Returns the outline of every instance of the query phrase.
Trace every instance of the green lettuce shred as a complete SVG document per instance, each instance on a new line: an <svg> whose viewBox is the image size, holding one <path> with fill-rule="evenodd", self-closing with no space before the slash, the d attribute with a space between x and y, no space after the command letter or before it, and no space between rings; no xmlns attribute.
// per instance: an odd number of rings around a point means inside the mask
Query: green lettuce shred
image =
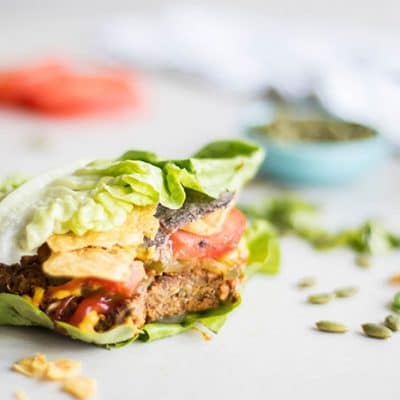
<svg viewBox="0 0 400 400"><path fill-rule="evenodd" d="M356 227L343 229L336 232L332 232L319 225L318 220L318 207L314 204L295 197L281 196L266 199L261 205L253 206L243 206L242 209L249 218L255 218L262 219L265 223L270 224L282 235L287 234L293 234L306 241L317 250L327 250L342 247L346 247L359 254L372 255L382 254L393 249L400 248L400 236L393 233L383 226L379 221L369 220Z"/></svg>

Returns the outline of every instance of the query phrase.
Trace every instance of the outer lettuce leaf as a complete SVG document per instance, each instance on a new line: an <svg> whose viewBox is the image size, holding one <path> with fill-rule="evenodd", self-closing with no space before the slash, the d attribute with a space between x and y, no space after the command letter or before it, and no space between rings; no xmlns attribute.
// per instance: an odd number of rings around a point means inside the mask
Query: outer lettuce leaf
<svg viewBox="0 0 400 400"><path fill-rule="evenodd" d="M0 325L25 326L37 326L55 330L68 336L74 339L103 346L119 346L122 344L127 344L138 337L139 332L129 324L121 325L113 329L103 333L91 333L83 332L76 327L63 322L54 322L42 311L33 305L27 300L20 296L11 294L0 293Z"/></svg>
<svg viewBox="0 0 400 400"><path fill-rule="evenodd" d="M10 193L19 187L23 184L29 179L27 176L23 175L12 175L7 177L2 181L0 183L0 201L4 198Z"/></svg>
<svg viewBox="0 0 400 400"><path fill-rule="evenodd" d="M160 203L169 208L176 209L182 206L186 197L185 189L193 189L214 198L219 196L223 191L237 191L250 179L254 176L264 156L263 150L257 146L243 141L218 141L209 144L191 158L184 160L161 160L155 154L139 151L129 151L116 160L91 162L84 167L62 175L58 174L48 183L50 174L45 174L44 179L36 178L13 192L14 197L24 200L19 205L18 215L26 215L27 219L20 227L21 221L9 221L9 229L14 231L17 224L19 231L13 240L17 240L21 253L14 252L12 262L10 257L6 260L2 259L4 252L0 252L0 261L10 263L18 261L21 255L32 253L54 233L60 234L71 232L77 235L82 235L90 231L104 231L122 224L134 206L143 206ZM5 232L3 239L0 231L0 242L7 244L9 238ZM0 220L4 209L2 200L0 204Z"/></svg>
<svg viewBox="0 0 400 400"><path fill-rule="evenodd" d="M56 328L57 330L73 339L102 346L111 347L115 346L118 347L128 344L135 340L139 336L139 331L129 324L123 324L103 333L93 332L84 332L78 328L69 324L62 322L56 322Z"/></svg>
<svg viewBox="0 0 400 400"><path fill-rule="evenodd" d="M10 265L19 262L22 256L36 254L36 249L28 250L21 245L20 240L21 235L26 234L26 228L30 221L33 213L39 210L38 206L42 201L45 194L46 187L59 177L67 175L86 164L87 163L79 162L68 166L42 174L29 180L18 188L8 193L8 195L0 201L0 262ZM39 236L44 234L38 232Z"/></svg>
<svg viewBox="0 0 400 400"><path fill-rule="evenodd" d="M120 325L104 333L99 333L95 332L91 333L81 331L79 328L63 322L53 322L47 315L21 296L2 293L0 296L0 325L27 326L38 326L57 331L74 339L108 348L125 346L138 338L143 341L151 341L178 334L191 329L197 324L202 324L216 334L224 323L228 314L236 308L240 303L240 301L212 310L201 313L188 313L180 323L154 323L146 324L140 332L129 324Z"/></svg>
<svg viewBox="0 0 400 400"><path fill-rule="evenodd" d="M36 326L40 326L52 329L54 325L50 318L43 312L22 297L21 296L3 293L0 293L0 325Z"/></svg>

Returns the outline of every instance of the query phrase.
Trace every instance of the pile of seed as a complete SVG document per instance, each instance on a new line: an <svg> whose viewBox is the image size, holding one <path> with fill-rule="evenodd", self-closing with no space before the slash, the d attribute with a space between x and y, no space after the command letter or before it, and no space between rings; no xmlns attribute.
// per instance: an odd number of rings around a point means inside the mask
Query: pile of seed
<svg viewBox="0 0 400 400"><path fill-rule="evenodd" d="M321 293L315 294L308 296L307 301L311 304L324 304L328 303L336 298L348 298L353 296L358 293L358 288L356 287L348 286L350 287L345 287L336 289L332 292Z"/></svg>
<svg viewBox="0 0 400 400"><path fill-rule="evenodd" d="M281 140L292 141L307 141L330 142L348 141L373 137L376 133L372 130L360 124L329 120L313 120L279 119L269 124L258 126L255 129L258 133Z"/></svg>

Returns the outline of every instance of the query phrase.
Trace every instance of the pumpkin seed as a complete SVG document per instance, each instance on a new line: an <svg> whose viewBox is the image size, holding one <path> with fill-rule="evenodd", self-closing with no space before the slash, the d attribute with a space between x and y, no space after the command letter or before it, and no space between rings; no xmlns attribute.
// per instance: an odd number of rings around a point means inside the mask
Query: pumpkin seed
<svg viewBox="0 0 400 400"><path fill-rule="evenodd" d="M389 315L385 318L384 322L385 326L389 328L391 330L395 332L399 330L400 330L400 317L395 315Z"/></svg>
<svg viewBox="0 0 400 400"><path fill-rule="evenodd" d="M317 281L315 277L305 277L298 282L297 286L302 289L308 288L316 285L317 283Z"/></svg>
<svg viewBox="0 0 400 400"><path fill-rule="evenodd" d="M354 296L358 291L358 288L356 287L342 287L344 288L339 288L334 291L336 297L341 298L346 298Z"/></svg>
<svg viewBox="0 0 400 400"><path fill-rule="evenodd" d="M380 339L386 339L392 336L392 331L384 325L371 323L366 323L361 325L364 332L367 336Z"/></svg>
<svg viewBox="0 0 400 400"><path fill-rule="evenodd" d="M316 294L308 296L308 302L312 304L325 304L331 301L335 298L335 294L333 293L319 293L321 294Z"/></svg>
<svg viewBox="0 0 400 400"><path fill-rule="evenodd" d="M355 261L358 266L365 269L370 268L372 264L370 256L365 254L360 254L356 256Z"/></svg>
<svg viewBox="0 0 400 400"><path fill-rule="evenodd" d="M344 333L348 331L348 327L342 323L331 321L326 320L316 321L316 326L318 330L325 332L334 333Z"/></svg>

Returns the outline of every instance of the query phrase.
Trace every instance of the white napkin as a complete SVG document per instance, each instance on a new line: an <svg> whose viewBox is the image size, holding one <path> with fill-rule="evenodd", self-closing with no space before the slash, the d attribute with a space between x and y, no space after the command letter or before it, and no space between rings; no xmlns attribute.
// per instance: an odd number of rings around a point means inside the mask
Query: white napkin
<svg viewBox="0 0 400 400"><path fill-rule="evenodd" d="M274 88L288 98L299 99L311 93L315 93L327 110L339 117L364 123L376 128L400 144L400 54L397 41L389 35L339 29L331 30L317 24L305 24L293 19L279 21L248 13L192 7L171 7L152 14L140 14L112 19L101 31L100 42L107 53L117 57L121 60L153 69L178 71L198 77L213 83L223 89L251 96L255 96L269 88Z"/></svg>

